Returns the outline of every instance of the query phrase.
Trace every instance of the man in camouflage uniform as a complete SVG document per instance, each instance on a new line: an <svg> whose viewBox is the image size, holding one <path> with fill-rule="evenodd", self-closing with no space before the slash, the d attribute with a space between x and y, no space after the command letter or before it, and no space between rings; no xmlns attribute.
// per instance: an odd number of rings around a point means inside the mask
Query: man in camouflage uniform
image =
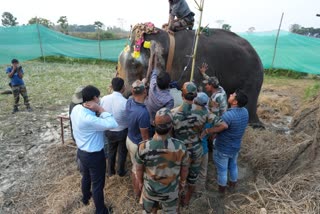
<svg viewBox="0 0 320 214"><path fill-rule="evenodd" d="M19 101L20 93L24 99L24 103L28 111L32 111L29 101L26 87L23 80L24 72L21 65L20 67L19 65L19 61L16 59L12 59L11 64L12 62L12 66L11 66L6 69L6 73L10 79L10 86L11 86L14 98L14 107L12 112L13 114L19 111L18 107L19 105Z"/></svg>
<svg viewBox="0 0 320 214"><path fill-rule="evenodd" d="M220 117L227 109L228 108L227 97L225 90L220 86L219 81L216 76L210 77L205 73L209 66L205 63L204 62L200 68L199 67L199 72L201 73L205 80L203 82L205 85L206 83L205 88L207 92L212 95L211 96L208 105L209 110L216 115Z"/></svg>
<svg viewBox="0 0 320 214"><path fill-rule="evenodd" d="M187 82L183 84L182 90L183 104L180 106L172 110L173 118L174 136L178 139L183 141L186 146L188 150L191 161L188 175L187 179L188 187L184 200L182 201L183 205L188 205L190 199L195 189L195 184L198 178L202 156L203 150L200 135L206 123L210 123L214 126L220 126L221 120L213 114L211 113L204 107L193 103L193 99L197 96L197 88L195 84L191 82Z"/></svg>
<svg viewBox="0 0 320 214"><path fill-rule="evenodd" d="M170 131L172 128L172 114L168 108L162 108L156 113L155 120L155 134L151 140L142 141L139 145L136 155L136 160L137 164L136 168L137 172L137 178L140 190L142 190L142 199L144 212L149 213L156 213L161 204L164 213L178 213L178 198L179 190L183 191L185 185L188 172L188 168L189 158L187 150L183 142L170 136Z"/></svg>

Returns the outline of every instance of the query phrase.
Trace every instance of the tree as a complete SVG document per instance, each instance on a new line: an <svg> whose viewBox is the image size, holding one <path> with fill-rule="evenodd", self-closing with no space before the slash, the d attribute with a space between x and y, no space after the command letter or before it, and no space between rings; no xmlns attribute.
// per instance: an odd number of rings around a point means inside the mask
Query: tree
<svg viewBox="0 0 320 214"><path fill-rule="evenodd" d="M13 16L10 12L4 12L2 15L2 20L1 18L2 24L2 25L6 27L13 26L17 26L18 24L18 22L16 22L17 18Z"/></svg>
<svg viewBox="0 0 320 214"><path fill-rule="evenodd" d="M247 31L247 32L252 33L256 30L255 27L249 27Z"/></svg>
<svg viewBox="0 0 320 214"><path fill-rule="evenodd" d="M68 25L69 27L68 21L66 16L61 16L57 22L60 26L60 29L62 33L68 34Z"/></svg>
<svg viewBox="0 0 320 214"><path fill-rule="evenodd" d="M302 27L298 24L292 24L289 29L289 31L294 33L298 32L301 28Z"/></svg>
<svg viewBox="0 0 320 214"><path fill-rule="evenodd" d="M37 24L37 23L42 25L48 28L52 28L54 25L54 23L53 23L47 19L39 17L34 17L32 18L28 21L29 26L30 25L33 24Z"/></svg>
<svg viewBox="0 0 320 214"><path fill-rule="evenodd" d="M219 26L218 27L218 28L222 28L221 27L224 22L224 20L216 20L216 24L217 22Z"/></svg>
<svg viewBox="0 0 320 214"><path fill-rule="evenodd" d="M97 30L101 30L104 25L103 23L99 21L95 21L94 24L94 25Z"/></svg>
<svg viewBox="0 0 320 214"><path fill-rule="evenodd" d="M223 29L227 31L230 31L231 27L231 25L227 24L223 24L222 26L222 30Z"/></svg>
<svg viewBox="0 0 320 214"><path fill-rule="evenodd" d="M291 24L289 31L290 29L290 32L306 36L320 38L320 28L306 27L308 28L304 27L303 27L298 24L293 24L292 26Z"/></svg>

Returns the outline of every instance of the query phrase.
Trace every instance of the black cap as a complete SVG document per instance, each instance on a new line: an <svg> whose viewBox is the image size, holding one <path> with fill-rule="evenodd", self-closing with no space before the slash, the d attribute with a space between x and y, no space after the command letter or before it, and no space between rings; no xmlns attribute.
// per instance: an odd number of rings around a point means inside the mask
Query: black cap
<svg viewBox="0 0 320 214"><path fill-rule="evenodd" d="M16 59L12 59L11 62L12 64L17 63L18 63L20 62Z"/></svg>

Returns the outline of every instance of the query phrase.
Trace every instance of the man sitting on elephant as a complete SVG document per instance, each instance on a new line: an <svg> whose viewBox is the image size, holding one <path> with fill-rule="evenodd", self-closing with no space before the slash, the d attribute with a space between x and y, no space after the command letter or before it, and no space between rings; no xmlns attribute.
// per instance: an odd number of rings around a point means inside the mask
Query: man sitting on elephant
<svg viewBox="0 0 320 214"><path fill-rule="evenodd" d="M169 20L168 24L164 24L163 27L164 28L170 31L177 31L187 29L192 30L194 23L194 15L195 15L190 9L186 1L184 0L169 0L169 7L170 5L169 14ZM176 17L177 19L174 18Z"/></svg>

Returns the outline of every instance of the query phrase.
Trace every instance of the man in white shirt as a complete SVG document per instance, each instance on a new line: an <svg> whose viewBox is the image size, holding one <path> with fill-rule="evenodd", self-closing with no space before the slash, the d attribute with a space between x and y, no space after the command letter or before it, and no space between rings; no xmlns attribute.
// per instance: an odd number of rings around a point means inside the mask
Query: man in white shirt
<svg viewBox="0 0 320 214"><path fill-rule="evenodd" d="M97 213L102 214L109 213L104 203L104 195L103 190L105 183L105 179L106 165L104 153L104 131L118 127L117 123L112 115L104 110L99 104L100 91L96 87L89 85L82 89L83 104L75 106L72 111L71 114L73 133L78 149L78 156L81 162L83 168L83 172L81 184L82 193L83 193L82 201L85 205L89 205L89 200L92 194ZM90 191L92 183L92 192Z"/></svg>
<svg viewBox="0 0 320 214"><path fill-rule="evenodd" d="M119 126L117 128L108 130L105 132L108 139L108 175L111 176L115 175L115 169L116 155L118 152L117 173L120 177L124 177L126 173L125 164L127 155L126 140L128 132L128 127L126 109L126 105L127 99L123 97L122 93L124 92L125 88L123 79L119 77L113 78L111 83L112 85L113 93L109 95L104 96L101 100L101 105L104 109L106 111L112 114Z"/></svg>

